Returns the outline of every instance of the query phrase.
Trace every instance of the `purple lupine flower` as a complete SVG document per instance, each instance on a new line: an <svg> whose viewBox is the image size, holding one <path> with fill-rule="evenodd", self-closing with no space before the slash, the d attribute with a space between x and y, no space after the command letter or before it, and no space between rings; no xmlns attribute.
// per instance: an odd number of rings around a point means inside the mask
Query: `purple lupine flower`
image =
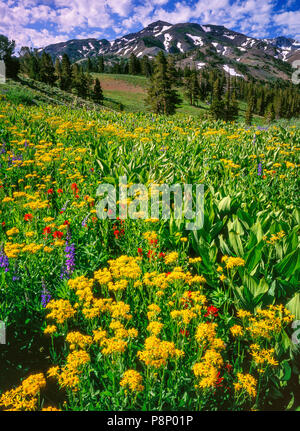
<svg viewBox="0 0 300 431"><path fill-rule="evenodd" d="M2 144L0 151L0 154L5 154L6 152L6 145L3 141Z"/></svg>
<svg viewBox="0 0 300 431"><path fill-rule="evenodd" d="M25 140L24 145L25 148L28 147L28 143L27 140Z"/></svg>
<svg viewBox="0 0 300 431"><path fill-rule="evenodd" d="M88 219L90 215L89 213L84 219L82 222L82 227L86 227L86 224Z"/></svg>
<svg viewBox="0 0 300 431"><path fill-rule="evenodd" d="M262 174L262 164L260 161L258 164L258 176L261 176Z"/></svg>
<svg viewBox="0 0 300 431"><path fill-rule="evenodd" d="M41 303L44 309L48 303L49 303L51 299L51 295L49 291L47 290L43 279L42 281L42 285L43 289L41 295Z"/></svg>
<svg viewBox="0 0 300 431"><path fill-rule="evenodd" d="M20 280L18 268L18 266L17 261L14 266L14 271L12 279L13 281L17 281Z"/></svg>
<svg viewBox="0 0 300 431"><path fill-rule="evenodd" d="M9 260L4 250L4 249L3 245L0 250L0 267L3 268L4 268L5 272L8 272L9 270Z"/></svg>
<svg viewBox="0 0 300 431"><path fill-rule="evenodd" d="M166 152L167 151L167 147L166 146L162 146L164 147L161 147L159 151L162 152Z"/></svg>
<svg viewBox="0 0 300 431"><path fill-rule="evenodd" d="M65 212L69 202L69 201L68 199L61 210L61 212Z"/></svg>
<svg viewBox="0 0 300 431"><path fill-rule="evenodd" d="M263 131L267 131L268 129L268 127L257 126L257 130Z"/></svg>
<svg viewBox="0 0 300 431"><path fill-rule="evenodd" d="M13 164L13 162L18 161L23 161L23 156L21 155L14 155L14 153L9 161L9 165L12 166Z"/></svg>
<svg viewBox="0 0 300 431"><path fill-rule="evenodd" d="M66 256L65 254L66 260L65 265L62 269L60 277L62 279L69 279L75 268L75 244L73 243L70 244L71 240L71 233L69 229L66 236L66 243L65 250Z"/></svg>

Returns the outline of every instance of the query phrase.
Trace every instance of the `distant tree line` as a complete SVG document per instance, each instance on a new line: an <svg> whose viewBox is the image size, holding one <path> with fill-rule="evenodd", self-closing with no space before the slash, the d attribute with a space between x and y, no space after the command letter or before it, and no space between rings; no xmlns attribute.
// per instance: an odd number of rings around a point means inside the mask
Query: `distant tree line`
<svg viewBox="0 0 300 431"><path fill-rule="evenodd" d="M239 102L244 102L245 110L244 116L246 124L251 125L254 115L263 116L268 123L276 119L298 117L300 113L300 95L299 88L291 83L276 82L272 84L257 82L250 79L246 81L241 78L229 75L217 69L208 69L201 70L191 69L187 66L183 69L176 69L173 55L166 58L161 51L156 57L153 66L153 72L150 78L150 86L147 101L154 112L173 113L180 104L180 98L177 89L182 87L184 95L192 106L199 106L200 102L206 105L212 118L225 121L233 121L237 119L239 114ZM162 98L169 100L170 108L162 108L165 104L160 102Z"/></svg>
<svg viewBox="0 0 300 431"><path fill-rule="evenodd" d="M44 51L40 56L37 50L31 50L27 48L22 48L20 58L21 72L30 78L44 83L50 85L57 85L60 89L68 92L72 92L82 98L91 99L96 103L102 104L104 98L100 82L98 78L94 80L89 73L86 73L83 68L77 63L71 63L67 54L63 55L61 60L57 57L54 65L50 55Z"/></svg>

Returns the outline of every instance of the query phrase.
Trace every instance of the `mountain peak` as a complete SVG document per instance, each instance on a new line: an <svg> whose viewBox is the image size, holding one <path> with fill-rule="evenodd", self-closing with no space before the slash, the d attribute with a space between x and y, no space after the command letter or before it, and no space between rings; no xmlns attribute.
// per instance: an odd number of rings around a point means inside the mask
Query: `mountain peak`
<svg viewBox="0 0 300 431"><path fill-rule="evenodd" d="M172 26L173 24L163 21L159 20L157 21L156 21L148 25L147 28L159 27L168 26Z"/></svg>

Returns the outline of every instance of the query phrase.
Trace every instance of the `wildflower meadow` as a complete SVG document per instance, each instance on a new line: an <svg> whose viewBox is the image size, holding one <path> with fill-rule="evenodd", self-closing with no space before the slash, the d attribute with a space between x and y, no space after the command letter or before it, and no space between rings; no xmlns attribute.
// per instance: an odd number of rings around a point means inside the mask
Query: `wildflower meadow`
<svg viewBox="0 0 300 431"><path fill-rule="evenodd" d="M180 114L169 117L152 114L72 109L62 106L26 106L9 104L3 96L0 100L0 316L3 342L1 346L0 410L56 411L86 410L125 411L152 410L189 411L296 410L300 408L299 387L300 300L299 283L299 185L298 180L300 131L294 125L260 127L200 119ZM115 217L98 218L97 207L101 199L97 194L98 185L109 184L117 188L120 177L125 175L128 181L127 188L134 184L153 185L202 184L204 192L203 221L199 229L188 231L184 217L175 217L171 195L169 218L144 216L122 218L118 211ZM120 199L117 192L117 208L138 201L139 194ZM145 199L151 200L150 190Z"/></svg>

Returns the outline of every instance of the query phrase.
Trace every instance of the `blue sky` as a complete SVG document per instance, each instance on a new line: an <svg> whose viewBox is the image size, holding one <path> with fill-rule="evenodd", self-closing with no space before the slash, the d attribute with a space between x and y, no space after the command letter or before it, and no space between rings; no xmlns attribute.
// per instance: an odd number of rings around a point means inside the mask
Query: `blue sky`
<svg viewBox="0 0 300 431"><path fill-rule="evenodd" d="M138 31L152 22L158 20L163 20L173 24L181 22L195 22L201 24L214 24L223 25L228 28L257 38L272 37L283 35L295 38L300 42L300 0L279 1L275 0L188 0L184 1L168 0L26 0L19 1L9 0L0 0L0 34L4 34L16 41L18 47L25 46L41 47L52 43L61 42L74 38L84 38L91 37L99 39L104 38L111 40L129 33Z"/></svg>

